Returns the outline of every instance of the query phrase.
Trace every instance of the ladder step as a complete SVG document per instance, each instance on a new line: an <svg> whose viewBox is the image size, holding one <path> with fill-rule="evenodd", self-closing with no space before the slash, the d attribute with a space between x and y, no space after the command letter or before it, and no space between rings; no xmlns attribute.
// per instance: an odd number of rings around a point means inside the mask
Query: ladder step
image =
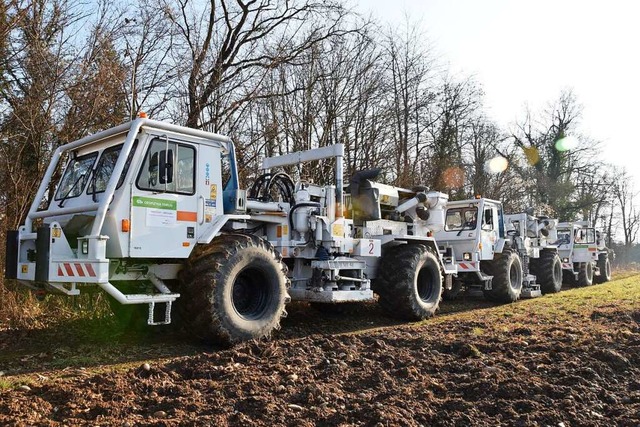
<svg viewBox="0 0 640 427"><path fill-rule="evenodd" d="M127 300L134 304L155 303L171 302L176 300L181 295L177 293L173 293L171 294L155 294L151 295L147 294L124 294Z"/></svg>
<svg viewBox="0 0 640 427"><path fill-rule="evenodd" d="M164 318L156 321L155 316L155 308L156 302L149 302L149 308L148 325L154 326L159 325L166 325L171 323L171 317L172 301L161 302L166 305L165 306Z"/></svg>

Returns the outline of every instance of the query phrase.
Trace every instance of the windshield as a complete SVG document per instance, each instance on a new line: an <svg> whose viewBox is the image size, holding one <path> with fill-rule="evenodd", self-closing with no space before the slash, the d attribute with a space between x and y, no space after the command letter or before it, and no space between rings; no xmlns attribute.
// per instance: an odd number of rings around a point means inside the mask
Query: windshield
<svg viewBox="0 0 640 427"><path fill-rule="evenodd" d="M94 176L92 179L91 184L87 190L87 194L100 193L105 191L114 169L114 168L124 144L121 144L116 146L105 149L102 154L98 162ZM135 141L125 164L123 171L120 177L116 188L119 188L122 184L126 175L136 149L137 141Z"/></svg>
<svg viewBox="0 0 640 427"><path fill-rule="evenodd" d="M97 157L97 152L93 152L70 160L66 168L55 196L55 200L62 200L79 196L82 192L88 180L90 171Z"/></svg>
<svg viewBox="0 0 640 427"><path fill-rule="evenodd" d="M556 244L559 245L565 245L570 244L571 240L571 232L568 230L558 230L557 235L558 238Z"/></svg>
<svg viewBox="0 0 640 427"><path fill-rule="evenodd" d="M478 211L477 207L467 207L463 208L455 208L447 210L445 222L445 231L457 231L467 229L471 230L476 228L477 215Z"/></svg>

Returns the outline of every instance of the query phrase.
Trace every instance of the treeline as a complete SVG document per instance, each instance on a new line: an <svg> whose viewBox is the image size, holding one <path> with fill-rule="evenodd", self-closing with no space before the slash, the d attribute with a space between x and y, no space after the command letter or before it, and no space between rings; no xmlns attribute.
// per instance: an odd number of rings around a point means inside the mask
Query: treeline
<svg viewBox="0 0 640 427"><path fill-rule="evenodd" d="M190 1L147 0L88 3L78 0L2 0L0 7L0 159L3 177L0 192L4 229L21 225L53 150L61 144L126 121L142 110L154 118L225 134L235 139L244 187L249 186L263 157L338 143L346 145L346 174L378 166L384 169L383 181L405 187L419 185L449 193L451 198L464 198L479 194L504 201L510 212L535 207L539 212L566 220L577 218L595 221L631 248L640 224L630 177L598 160L598 143L579 133L580 104L569 90L562 93L542 111L522 111L520 120L505 130L487 118L481 83L470 76L452 75L433 54L433 44L410 21L398 28L376 23L348 9L345 0L256 0ZM319 181L333 181L333 169L327 163L289 172Z"/></svg>

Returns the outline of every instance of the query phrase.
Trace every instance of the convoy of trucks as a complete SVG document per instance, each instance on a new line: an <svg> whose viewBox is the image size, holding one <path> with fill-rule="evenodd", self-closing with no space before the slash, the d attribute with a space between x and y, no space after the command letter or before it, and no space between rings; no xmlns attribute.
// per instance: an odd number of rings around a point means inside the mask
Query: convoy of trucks
<svg viewBox="0 0 640 427"><path fill-rule="evenodd" d="M233 142L225 136L142 118L59 147L54 154L22 227L8 233L5 276L38 291L75 295L95 287L107 293L116 315L124 321L142 321L150 325L168 324L177 316L192 335L201 339L231 343L269 336L279 325L290 299L324 305L374 300L391 315L408 320L420 320L435 315L441 300L454 298L462 292L479 293L489 300L504 303L560 291L564 279L585 286L610 280L612 253L604 245L604 236L584 222L567 223L525 212L506 214L500 201L481 198L453 201L442 192L399 188L376 182L380 170L366 170L344 177L344 148L341 144L264 159L260 176L247 189L240 186ZM316 160L332 161L336 179L327 186L289 177L282 168Z"/></svg>

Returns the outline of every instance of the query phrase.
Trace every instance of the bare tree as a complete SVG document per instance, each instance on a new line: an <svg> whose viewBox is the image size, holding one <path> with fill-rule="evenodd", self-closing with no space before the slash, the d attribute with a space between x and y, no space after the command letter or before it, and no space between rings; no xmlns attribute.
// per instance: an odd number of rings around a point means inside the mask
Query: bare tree
<svg viewBox="0 0 640 427"><path fill-rule="evenodd" d="M408 19L399 31L395 30L387 34L385 42L385 55L383 59L388 65L388 86L386 90L388 114L386 118L391 126L390 135L395 160L394 171L395 184L405 186L422 184L425 178L418 169L419 161L427 147L427 142L425 128L431 123L425 124L428 108L435 100L434 80L436 67L435 62L424 42L425 38L416 25L411 24Z"/></svg>
<svg viewBox="0 0 640 427"><path fill-rule="evenodd" d="M560 218L570 220L581 214L592 201L577 199L576 183L582 180L585 175L593 174L595 163L593 159L598 150L597 143L581 136L576 130L581 114L581 108L571 91L563 91L558 100L549 107L540 118L535 118L529 110L524 120L517 125L517 129L512 135L515 146L522 150L523 161L518 170L527 186L527 192L533 205L543 204L553 207ZM565 147L561 146L568 136L579 142L575 146Z"/></svg>
<svg viewBox="0 0 640 427"><path fill-rule="evenodd" d="M120 59L127 68L127 78L124 82L122 90L127 93L129 114L133 120L141 110L157 119L172 117L179 120L180 114L175 111L177 107L172 101L181 95L177 81L185 60L176 51L174 42L176 29L170 22L171 10L156 0L139 0L134 5L123 5L120 11L113 11L113 7L107 7L111 14L108 25L114 36L114 44L119 53Z"/></svg>
<svg viewBox="0 0 640 427"><path fill-rule="evenodd" d="M127 71L116 49L116 33L107 30L99 21L89 36L85 44L83 57L79 57L76 65L70 73L68 85L66 89L68 107L64 118L64 122L59 132L59 138L63 141L72 141L110 126L114 126L124 121L128 115L127 95L124 90L124 83L127 78Z"/></svg>
<svg viewBox="0 0 640 427"><path fill-rule="evenodd" d="M523 199L522 195L524 191L522 181L510 163L518 161L514 146L507 145L507 139L502 131L493 123L483 116L479 116L469 122L469 130L463 153L465 160L467 175L470 191L466 192L465 197L473 197L478 194L491 199L501 200L506 210L514 212L522 210L526 207L526 203Z"/></svg>
<svg viewBox="0 0 640 427"><path fill-rule="evenodd" d="M5 89L2 93L3 101L8 109L0 125L3 141L0 153L4 178L3 187L5 198L6 219L8 226L14 228L22 222L34 191L43 173L52 150L58 142L56 131L61 119L58 108L65 95L66 76L69 69L68 50L72 38L71 29L79 17L71 4L59 1L34 0L28 3L22 12L22 16L11 33L7 44L8 58L5 76Z"/></svg>
<svg viewBox="0 0 640 427"><path fill-rule="evenodd" d="M625 255L628 255L632 246L637 240L638 233L640 229L640 211L636 205L638 193L633 189L633 182L626 171L623 171L616 180L616 184L613 188L617 201L620 214L622 229L624 240Z"/></svg>
<svg viewBox="0 0 640 427"><path fill-rule="evenodd" d="M267 0L211 1L202 17L197 15L190 0L179 0L177 6L167 3L165 7L184 47L184 60L188 68L186 72L187 114L186 125L193 127L203 127L218 131L224 128L225 120L243 104L256 98L255 89L267 75L270 69L284 63L294 64L301 54L331 36L344 33L340 26L347 12L340 4L332 1L298 0L283 2Z"/></svg>

